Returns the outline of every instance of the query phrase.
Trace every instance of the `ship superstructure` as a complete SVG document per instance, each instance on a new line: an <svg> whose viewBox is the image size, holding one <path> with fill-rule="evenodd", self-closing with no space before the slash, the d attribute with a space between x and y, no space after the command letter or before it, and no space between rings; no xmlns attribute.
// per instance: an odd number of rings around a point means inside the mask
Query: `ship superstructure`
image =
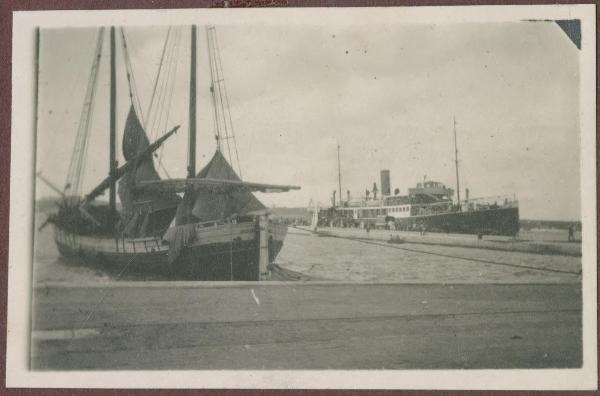
<svg viewBox="0 0 600 396"><path fill-rule="evenodd" d="M340 156L340 146L337 147L338 151L339 198L336 203L334 190L331 208L319 210L319 225L325 226L373 228L385 228L393 230L405 230L476 234L481 235L487 234L496 235L516 236L519 230L519 216L518 201L515 195L509 195L474 198L469 198L469 189L465 189L465 199L461 200L459 190L458 151L456 133L456 123L454 119L454 148L456 172L456 191L443 183L425 178L414 187L408 189L408 195L400 195L399 189L395 189L392 195L390 174L390 170L382 170L380 174L380 192L375 182L371 190L367 189L364 195L358 199L352 199L348 190L346 200L342 200Z"/></svg>
<svg viewBox="0 0 600 396"><path fill-rule="evenodd" d="M373 192L358 199L352 199L340 202L336 205L320 211L320 226L373 228L384 228L396 230L503 235L515 236L519 229L518 201L515 196L497 196L472 199L468 197L460 202L453 200L454 190L437 181L424 181L416 184L415 188L409 188L407 195L391 195L385 187L389 184L389 170L381 171L382 197L377 197Z"/></svg>

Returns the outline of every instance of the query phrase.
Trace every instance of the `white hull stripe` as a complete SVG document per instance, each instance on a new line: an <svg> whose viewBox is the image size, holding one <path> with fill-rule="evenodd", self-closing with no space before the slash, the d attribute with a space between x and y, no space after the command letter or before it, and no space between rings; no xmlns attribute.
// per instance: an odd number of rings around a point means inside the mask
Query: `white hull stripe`
<svg viewBox="0 0 600 396"><path fill-rule="evenodd" d="M161 237L132 238L120 238L85 236L74 234L56 227L54 236L57 243L68 247L72 250L111 254L126 253L145 253L152 254L168 252L169 246L163 242ZM228 224L196 229L196 235L193 243L188 247L197 247L207 245L223 243L229 243L233 241L250 241L256 238L254 223L242 223L240 224ZM269 224L269 236L275 241L283 241L287 233L287 226L278 224Z"/></svg>

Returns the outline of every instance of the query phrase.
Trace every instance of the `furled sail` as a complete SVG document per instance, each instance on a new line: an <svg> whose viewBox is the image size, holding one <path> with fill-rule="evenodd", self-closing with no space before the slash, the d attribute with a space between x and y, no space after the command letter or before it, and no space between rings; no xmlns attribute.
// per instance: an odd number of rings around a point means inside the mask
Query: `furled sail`
<svg viewBox="0 0 600 396"><path fill-rule="evenodd" d="M217 220L226 218L235 215L243 215L255 211L266 210L265 206L247 189L241 188L237 188L222 192L211 191L206 189L196 188L190 184L184 195L183 201L177 211L176 222L178 225L192 222ZM213 179L242 181L221 153L220 151L216 151L209 163L197 174L196 179Z"/></svg>
<svg viewBox="0 0 600 396"><path fill-rule="evenodd" d="M119 183L118 193L122 204L122 230L124 235L138 237L160 233L166 229L172 220L181 199L174 192L150 192L138 193L135 189L136 184L142 181L155 180L161 180L156 170L151 156L147 156L123 176ZM122 149L125 160L129 161L145 151L150 145L149 140L132 105L126 121L122 145Z"/></svg>

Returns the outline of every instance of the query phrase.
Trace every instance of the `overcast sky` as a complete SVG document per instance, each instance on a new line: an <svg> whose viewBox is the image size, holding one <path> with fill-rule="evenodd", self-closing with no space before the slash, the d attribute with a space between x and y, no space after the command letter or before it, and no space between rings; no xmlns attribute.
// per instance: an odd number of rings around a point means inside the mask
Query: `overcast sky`
<svg viewBox="0 0 600 396"><path fill-rule="evenodd" d="M300 191L281 194L259 194L259 198L268 206L306 206L310 199L326 204L337 185L337 143L342 146L342 189L357 195L379 180L380 169L390 169L393 188L400 188L402 194L426 176L455 188L454 164L453 117L457 119L461 188L469 187L472 197L515 193L520 201L521 219L580 219L579 142L579 52L557 25L550 22L517 22L513 23L435 25L377 25L349 28L265 26L217 26L217 31L244 180L302 186ZM64 185L93 56L97 31L93 29L43 30L41 35L39 128L37 168L58 185ZM185 28L169 125L181 125L181 131L166 143L162 162L172 177L185 177L187 156L189 60L189 29ZM84 188L90 189L108 174L108 41L106 37L100 71ZM167 28L161 27L126 29L134 73L144 109L148 104ZM205 31L200 26L198 51L198 169L203 166L215 150ZM119 74L117 127L121 135L129 103L120 47L116 66ZM54 194L41 182L36 190L39 197Z"/></svg>

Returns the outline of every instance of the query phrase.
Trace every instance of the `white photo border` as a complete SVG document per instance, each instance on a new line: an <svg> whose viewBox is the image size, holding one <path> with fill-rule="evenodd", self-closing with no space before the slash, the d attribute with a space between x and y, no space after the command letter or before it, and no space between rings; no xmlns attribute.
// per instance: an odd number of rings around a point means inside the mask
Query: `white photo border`
<svg viewBox="0 0 600 396"><path fill-rule="evenodd" d="M595 5L566 5L453 6L417 7L216 9L64 11L30 11L13 13L13 44L10 211L8 281L6 387L133 388L236 388L423 389L585 390L597 389L596 246L596 53ZM397 24L482 22L487 23L523 20L526 19L581 19L582 46L580 56L581 187L583 240L582 249L583 341L583 367L578 369L427 370L293 370L232 371L226 370L192 371L138 371L33 371L28 370L29 353L32 279L32 237L34 186L34 135L33 131L34 45L35 28L84 27L107 25L133 26L199 24L256 24L317 25Z"/></svg>

